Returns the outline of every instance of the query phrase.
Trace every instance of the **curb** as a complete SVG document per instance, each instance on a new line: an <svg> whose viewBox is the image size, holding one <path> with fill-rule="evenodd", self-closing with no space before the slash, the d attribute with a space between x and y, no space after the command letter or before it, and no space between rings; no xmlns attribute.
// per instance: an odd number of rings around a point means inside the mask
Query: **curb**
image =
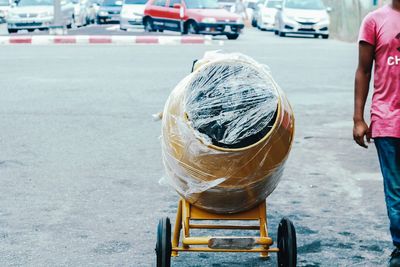
<svg viewBox="0 0 400 267"><path fill-rule="evenodd" d="M33 45L46 45L69 44L67 45L76 44L100 44L135 45L146 44L169 45L194 44L203 44L207 45L216 44L221 44L221 41L215 42L208 36L135 36L113 35L108 36L92 35L59 36L55 35L38 35L36 36L0 36L0 45L28 44Z"/></svg>

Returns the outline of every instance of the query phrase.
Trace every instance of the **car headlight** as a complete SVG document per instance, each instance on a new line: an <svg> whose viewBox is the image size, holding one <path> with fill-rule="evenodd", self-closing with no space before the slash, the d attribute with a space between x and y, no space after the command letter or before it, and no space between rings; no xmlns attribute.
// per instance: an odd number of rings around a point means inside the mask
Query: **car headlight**
<svg viewBox="0 0 400 267"><path fill-rule="evenodd" d="M284 14L286 13L282 13L282 16L283 20L290 21L294 21L297 19L293 16L291 16Z"/></svg>
<svg viewBox="0 0 400 267"><path fill-rule="evenodd" d="M15 13L11 12L10 13L9 11L8 18L15 19L19 18L19 15Z"/></svg>
<svg viewBox="0 0 400 267"><path fill-rule="evenodd" d="M108 12L106 11L99 11L99 15L102 16L107 16L108 14Z"/></svg>
<svg viewBox="0 0 400 267"><path fill-rule="evenodd" d="M131 13L130 14L129 10L122 10L121 12L121 16L124 16L125 17L130 15Z"/></svg>
<svg viewBox="0 0 400 267"><path fill-rule="evenodd" d="M133 12L133 15L140 17L143 17L143 13L135 12Z"/></svg>
<svg viewBox="0 0 400 267"><path fill-rule="evenodd" d="M216 23L216 19L214 18L205 18L201 20L203 21L201 22L206 23Z"/></svg>
<svg viewBox="0 0 400 267"><path fill-rule="evenodd" d="M322 24L330 24L330 20L326 18L324 18L320 20L319 23Z"/></svg>

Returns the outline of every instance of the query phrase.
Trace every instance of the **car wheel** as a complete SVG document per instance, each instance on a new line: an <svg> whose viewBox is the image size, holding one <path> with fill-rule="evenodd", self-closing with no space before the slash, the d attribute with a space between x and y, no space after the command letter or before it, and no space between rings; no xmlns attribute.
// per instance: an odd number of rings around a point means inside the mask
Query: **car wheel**
<svg viewBox="0 0 400 267"><path fill-rule="evenodd" d="M277 35L279 35L279 31L278 30L274 30L274 34Z"/></svg>
<svg viewBox="0 0 400 267"><path fill-rule="evenodd" d="M281 37L285 37L287 35L283 32L279 32L279 36Z"/></svg>
<svg viewBox="0 0 400 267"><path fill-rule="evenodd" d="M228 40L234 40L238 39L239 35L238 33L233 33L235 34L228 34L226 35Z"/></svg>
<svg viewBox="0 0 400 267"><path fill-rule="evenodd" d="M253 17L251 24L253 27L257 27L257 22Z"/></svg>
<svg viewBox="0 0 400 267"><path fill-rule="evenodd" d="M67 29L71 29L72 27L73 21L73 17L70 22L68 22L70 23L66 25Z"/></svg>
<svg viewBox="0 0 400 267"><path fill-rule="evenodd" d="M198 27L196 22L192 21L188 23L187 26L187 33L190 34L198 34Z"/></svg>
<svg viewBox="0 0 400 267"><path fill-rule="evenodd" d="M100 25L100 24L104 24L103 23L102 19L98 18L96 19L96 23Z"/></svg>
<svg viewBox="0 0 400 267"><path fill-rule="evenodd" d="M10 34L12 33L16 33L19 31L16 29L8 29L8 33Z"/></svg>
<svg viewBox="0 0 400 267"><path fill-rule="evenodd" d="M146 18L143 23L144 24L144 28L145 32L152 32L156 31L154 29L153 22L151 18Z"/></svg>
<svg viewBox="0 0 400 267"><path fill-rule="evenodd" d="M329 34L324 35L326 34L322 35L323 40L324 39L328 39L329 38Z"/></svg>
<svg viewBox="0 0 400 267"><path fill-rule="evenodd" d="M34 32L35 29L28 29L28 32Z"/></svg>
<svg viewBox="0 0 400 267"><path fill-rule="evenodd" d="M120 26L120 30L123 31L127 31L127 29L123 28Z"/></svg>

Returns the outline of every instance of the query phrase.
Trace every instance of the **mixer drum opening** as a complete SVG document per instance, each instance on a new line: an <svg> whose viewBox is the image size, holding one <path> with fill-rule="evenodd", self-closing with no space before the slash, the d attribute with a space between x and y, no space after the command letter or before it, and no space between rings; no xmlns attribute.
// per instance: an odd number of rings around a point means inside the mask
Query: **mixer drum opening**
<svg viewBox="0 0 400 267"><path fill-rule="evenodd" d="M185 105L186 115L194 130L204 135L213 145L223 148L243 148L256 143L270 132L277 118L277 114L278 98L274 87L269 81L265 79L265 74L253 67L242 62L221 62L206 66L201 72L196 73L187 87L188 96Z"/></svg>

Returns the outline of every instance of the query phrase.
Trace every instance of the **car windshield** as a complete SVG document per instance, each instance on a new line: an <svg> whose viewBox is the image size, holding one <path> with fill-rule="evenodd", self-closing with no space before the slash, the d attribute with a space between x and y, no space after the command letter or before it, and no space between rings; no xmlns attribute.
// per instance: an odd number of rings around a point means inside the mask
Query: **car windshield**
<svg viewBox="0 0 400 267"><path fill-rule="evenodd" d="M323 0L287 0L285 4L286 9L287 8L298 9L319 10L325 9L325 7L322 1Z"/></svg>
<svg viewBox="0 0 400 267"><path fill-rule="evenodd" d="M216 9L220 8L218 2L215 0L186 0L186 7L189 9Z"/></svg>
<svg viewBox="0 0 400 267"><path fill-rule="evenodd" d="M147 2L147 0L125 0L124 3L124 4L133 5L145 5Z"/></svg>
<svg viewBox="0 0 400 267"><path fill-rule="evenodd" d="M282 4L282 1L267 1L266 3L266 7L271 8L276 8L277 6Z"/></svg>
<svg viewBox="0 0 400 267"><path fill-rule="evenodd" d="M18 4L18 6L52 6L53 4L53 0L20 0Z"/></svg>
<svg viewBox="0 0 400 267"><path fill-rule="evenodd" d="M122 5L122 1L120 0L105 0L102 2L102 6L120 6Z"/></svg>

